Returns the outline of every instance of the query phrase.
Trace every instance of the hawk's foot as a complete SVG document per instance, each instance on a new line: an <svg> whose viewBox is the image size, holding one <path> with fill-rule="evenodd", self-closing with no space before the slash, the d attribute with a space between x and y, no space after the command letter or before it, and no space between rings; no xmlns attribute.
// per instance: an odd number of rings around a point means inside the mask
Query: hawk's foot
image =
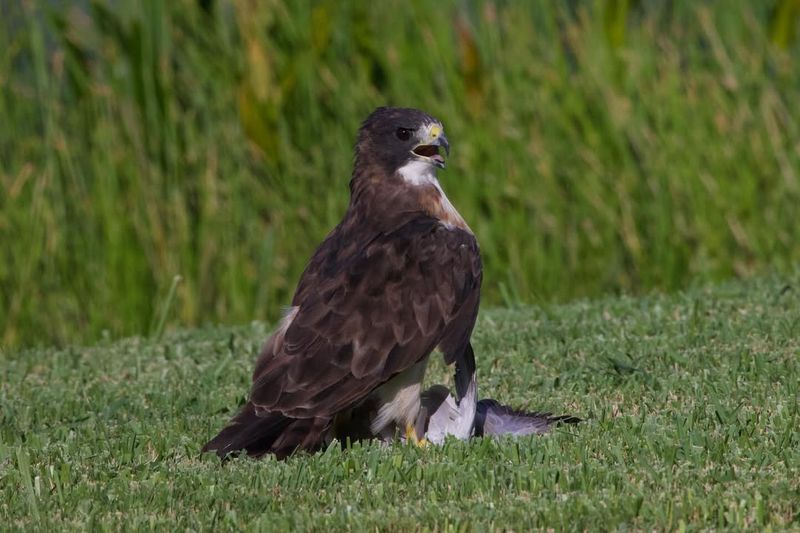
<svg viewBox="0 0 800 533"><path fill-rule="evenodd" d="M425 438L420 439L417 435L414 424L407 423L405 433L406 442L412 443L418 447L425 447L428 442Z"/></svg>

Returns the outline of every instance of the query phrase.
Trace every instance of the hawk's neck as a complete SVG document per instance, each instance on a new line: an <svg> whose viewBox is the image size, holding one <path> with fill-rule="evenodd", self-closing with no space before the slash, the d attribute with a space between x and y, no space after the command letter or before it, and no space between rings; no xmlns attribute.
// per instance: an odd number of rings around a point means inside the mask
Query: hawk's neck
<svg viewBox="0 0 800 533"><path fill-rule="evenodd" d="M434 168L423 162L414 161L398 169L397 174L402 180L404 185L417 197L421 207L427 214L442 221L442 223L450 227L455 227L472 232L460 214L448 199L437 179Z"/></svg>
<svg viewBox="0 0 800 533"><path fill-rule="evenodd" d="M447 227L456 228L471 232L467 224L446 196L436 177L434 168L430 165L420 162L412 162L400 168L392 175L388 176L376 166L358 165L351 184L351 201L344 223L359 221L358 225L365 223L377 231L385 230L402 223L415 213L422 213L439 220Z"/></svg>

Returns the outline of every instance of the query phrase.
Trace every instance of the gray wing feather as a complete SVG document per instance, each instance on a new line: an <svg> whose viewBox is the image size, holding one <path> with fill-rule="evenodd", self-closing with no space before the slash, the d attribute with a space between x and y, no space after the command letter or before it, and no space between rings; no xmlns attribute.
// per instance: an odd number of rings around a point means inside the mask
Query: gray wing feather
<svg viewBox="0 0 800 533"><path fill-rule="evenodd" d="M517 436L546 433L555 425L562 423L578 423L580 419L570 416L554 416L550 413L542 412L526 412L513 409L492 399L482 399L477 404L477 413L475 421L475 432L477 436L487 435L498 436L508 435Z"/></svg>

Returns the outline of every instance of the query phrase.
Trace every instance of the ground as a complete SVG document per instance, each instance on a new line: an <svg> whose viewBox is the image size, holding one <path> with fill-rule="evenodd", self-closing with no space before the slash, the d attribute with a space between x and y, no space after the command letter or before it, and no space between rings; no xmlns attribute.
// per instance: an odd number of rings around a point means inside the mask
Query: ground
<svg viewBox="0 0 800 533"><path fill-rule="evenodd" d="M565 304L482 311L474 337L481 393L520 407L578 415L587 421L546 436L504 441L451 442L440 448L360 446L344 451L335 446L315 456L298 456L285 462L237 460L223 466L212 456L199 456L199 447L224 424L245 394L254 358L269 329L265 324L176 332L158 341L136 338L84 347L3 352L0 363L0 521L8 526L44 529L80 528L299 529L510 529L550 528L571 530L628 527L640 529L800 527L800 437L798 407L800 372L800 274L693 288L674 295L611 298ZM448 371L440 364L432 366L430 380L446 380Z"/></svg>

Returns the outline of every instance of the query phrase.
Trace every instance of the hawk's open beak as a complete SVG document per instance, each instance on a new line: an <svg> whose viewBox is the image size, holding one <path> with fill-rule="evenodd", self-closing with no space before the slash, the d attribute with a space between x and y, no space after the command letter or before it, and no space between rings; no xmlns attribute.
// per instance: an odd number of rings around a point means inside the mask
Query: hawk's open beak
<svg viewBox="0 0 800 533"><path fill-rule="evenodd" d="M445 153L449 156L450 145L440 125L432 125L423 135L424 140L411 151L419 158L429 162L439 168L445 168L445 159L440 153L440 148L444 149Z"/></svg>

